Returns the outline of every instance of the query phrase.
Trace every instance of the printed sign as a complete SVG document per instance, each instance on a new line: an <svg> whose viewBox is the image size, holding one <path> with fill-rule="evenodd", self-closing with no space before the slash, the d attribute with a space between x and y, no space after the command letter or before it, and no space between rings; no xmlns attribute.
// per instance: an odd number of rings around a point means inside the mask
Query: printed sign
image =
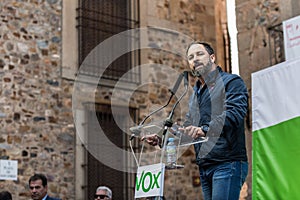
<svg viewBox="0 0 300 200"><path fill-rule="evenodd" d="M0 160L0 180L17 180L18 170L18 161L14 160Z"/></svg>
<svg viewBox="0 0 300 200"><path fill-rule="evenodd" d="M165 165L164 163L160 163L158 164L150 165L139 167L137 172L136 181L135 194L135 198L147 197L156 196L163 196L164 176Z"/></svg>
<svg viewBox="0 0 300 200"><path fill-rule="evenodd" d="M292 18L283 22L284 43L285 49L285 56L286 60L290 60L296 58L300 56L300 16L298 16L293 18Z"/></svg>

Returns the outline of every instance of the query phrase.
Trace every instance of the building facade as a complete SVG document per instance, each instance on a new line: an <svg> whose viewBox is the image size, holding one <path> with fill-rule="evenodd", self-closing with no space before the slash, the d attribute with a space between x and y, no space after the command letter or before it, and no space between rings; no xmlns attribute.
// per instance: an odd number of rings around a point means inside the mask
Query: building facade
<svg viewBox="0 0 300 200"><path fill-rule="evenodd" d="M219 65L227 71L231 72L229 39L226 15L226 1L148 0L107 1L85 0L34 0L30 1L10 0L1 0L0 5L0 52L1 97L0 118L1 131L0 138L0 160L18 160L18 180L0 180L0 190L8 190L12 192L14 199L29 199L28 178L35 173L44 173L48 178L48 190L50 195L66 199L90 199L98 185L106 185L112 188L114 199L130 199L134 196L136 162L131 155L131 146L136 153L142 150L155 152L151 147L142 145L138 138L129 141L130 135L129 128L139 123L152 111L165 104L170 94L169 90L176 81L178 74L188 68L184 57L186 45L193 40L205 40L215 47ZM244 78L251 94L251 73L283 60L282 54L270 55L280 44L271 42L279 36L270 33L273 27L286 19L299 15L300 5L296 0L258 1L236 1L240 74ZM183 169L165 173L166 189L165 196L169 199L202 199L198 168L195 163L193 148L189 147L183 151L179 161L185 165ZM241 193L241 199L251 199L251 171ZM176 109L174 120L179 121L184 117L186 98ZM251 127L249 114L247 131L248 156L251 161ZM151 119L166 119L171 108L169 105L164 111L156 113ZM191 87L194 80L190 80ZM181 87L178 93L183 92ZM176 98L170 102L175 103Z"/></svg>

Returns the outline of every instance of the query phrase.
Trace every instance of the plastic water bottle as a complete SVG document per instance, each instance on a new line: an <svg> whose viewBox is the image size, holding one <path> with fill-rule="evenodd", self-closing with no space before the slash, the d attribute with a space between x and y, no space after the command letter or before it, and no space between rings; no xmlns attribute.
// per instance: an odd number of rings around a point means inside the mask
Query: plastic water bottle
<svg viewBox="0 0 300 200"><path fill-rule="evenodd" d="M176 146L174 142L174 138L168 138L168 143L166 147L167 159L167 166L171 168L174 168L176 165L177 154L176 150Z"/></svg>

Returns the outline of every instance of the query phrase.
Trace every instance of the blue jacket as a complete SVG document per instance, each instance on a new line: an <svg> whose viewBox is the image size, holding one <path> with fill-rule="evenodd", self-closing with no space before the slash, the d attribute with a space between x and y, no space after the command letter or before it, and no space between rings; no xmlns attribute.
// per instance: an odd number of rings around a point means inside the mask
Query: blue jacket
<svg viewBox="0 0 300 200"><path fill-rule="evenodd" d="M62 199L55 198L48 196L47 196L46 200L60 200Z"/></svg>
<svg viewBox="0 0 300 200"><path fill-rule="evenodd" d="M222 71L220 67L217 67L217 69L209 74L205 81L206 84L201 88L199 80L195 85L193 94L190 99L189 104L189 111L186 116L184 126L192 125L200 127L206 124L209 128L207 135L209 138L207 142L195 144L194 146L196 154L196 161L199 166L202 167L213 165L223 162L238 161L247 161L247 155L245 142L244 121L248 108L248 96L247 89L243 80L237 75L227 73Z"/></svg>

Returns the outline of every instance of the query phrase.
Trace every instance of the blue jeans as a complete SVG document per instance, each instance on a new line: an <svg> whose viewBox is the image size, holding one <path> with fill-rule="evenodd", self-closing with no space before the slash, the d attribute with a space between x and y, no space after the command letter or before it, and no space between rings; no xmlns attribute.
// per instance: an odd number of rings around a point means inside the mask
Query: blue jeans
<svg viewBox="0 0 300 200"><path fill-rule="evenodd" d="M205 200L238 200L239 198L241 188L247 176L248 172L248 163L241 161L235 161L231 162L227 162L212 166L204 168L200 168L200 176L202 187L203 195Z"/></svg>

